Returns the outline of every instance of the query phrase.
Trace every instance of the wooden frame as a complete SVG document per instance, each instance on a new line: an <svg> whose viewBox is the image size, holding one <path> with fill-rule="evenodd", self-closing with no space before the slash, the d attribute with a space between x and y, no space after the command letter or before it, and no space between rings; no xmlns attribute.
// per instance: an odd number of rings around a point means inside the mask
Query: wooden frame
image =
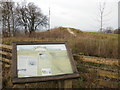
<svg viewBox="0 0 120 90"><path fill-rule="evenodd" d="M72 79L77 78L79 77L79 73L78 72L74 61L70 50L68 46L66 41L53 41L41 42L37 42L31 41L33 42L13 42L13 50L12 55L13 53L12 62L12 75L13 73L12 77L13 83L30 83L37 82L48 81L61 80ZM17 45L46 45L49 44L65 44L67 50L67 54L68 56L72 67L73 73L58 75L43 76L35 77L28 77L18 78L17 63Z"/></svg>

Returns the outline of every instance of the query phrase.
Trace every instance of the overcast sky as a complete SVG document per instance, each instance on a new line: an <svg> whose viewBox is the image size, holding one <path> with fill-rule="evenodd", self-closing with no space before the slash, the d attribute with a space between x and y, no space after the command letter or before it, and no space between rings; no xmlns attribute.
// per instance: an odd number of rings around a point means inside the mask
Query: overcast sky
<svg viewBox="0 0 120 90"><path fill-rule="evenodd" d="M85 31L98 31L100 27L100 23L98 17L99 19L99 9L98 11L99 6L99 2L102 1L106 1L105 15L104 20L104 28L109 27L113 27L114 29L118 28L118 1L120 0L26 0L28 2L34 2L37 6L41 8L42 12L46 15L49 15L49 8L50 6L51 14L51 28L62 26L66 27L70 27L78 29ZM24 1L24 0L14 0L19 2Z"/></svg>

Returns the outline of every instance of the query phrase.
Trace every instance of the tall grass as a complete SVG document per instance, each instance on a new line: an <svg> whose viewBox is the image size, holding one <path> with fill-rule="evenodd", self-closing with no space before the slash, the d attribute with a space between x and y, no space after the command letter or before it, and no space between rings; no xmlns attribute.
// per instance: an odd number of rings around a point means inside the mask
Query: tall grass
<svg viewBox="0 0 120 90"><path fill-rule="evenodd" d="M71 49L73 54L82 54L84 55L95 56L109 58L118 58L118 37L116 33L115 35L113 34L94 33L84 32L78 30L72 29L70 30L75 31L73 32L77 35L76 37L72 35L68 32L66 28L62 28L62 27L60 28L56 28L50 31L35 33L34 33L30 36L24 35L20 35L20 34L15 37L7 38L3 38L3 43L6 44L10 44L14 41L68 41L68 43Z"/></svg>
<svg viewBox="0 0 120 90"><path fill-rule="evenodd" d="M92 56L104 57L109 58L118 58L118 51L117 53L118 48L118 44L117 40L114 40L110 38L106 39L93 39L89 38L91 39L82 38L82 40L81 38L77 39L75 39L77 40L72 42L76 44L73 46L73 53L80 54L82 54Z"/></svg>

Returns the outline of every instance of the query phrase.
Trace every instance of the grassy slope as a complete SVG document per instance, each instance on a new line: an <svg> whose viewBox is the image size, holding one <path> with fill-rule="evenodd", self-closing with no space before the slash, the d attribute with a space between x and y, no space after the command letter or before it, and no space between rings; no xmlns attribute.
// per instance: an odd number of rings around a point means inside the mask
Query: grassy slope
<svg viewBox="0 0 120 90"><path fill-rule="evenodd" d="M71 30L77 34L77 37L75 37L71 35L68 33L66 28L57 28L55 29L50 31L38 33L33 35L30 37L18 35L16 37L10 38L3 38L3 43L6 44L11 44L12 41L61 41L65 40L69 42L68 43L71 49L73 54L79 54L90 55L102 57L115 58L117 58L118 36L117 34L108 34L93 32L84 32L77 30L73 29ZM77 68L80 74L80 78L73 82L73 87L78 88L101 88L101 85L98 84L102 82L99 82L98 72L100 68L104 69L115 70L117 69L116 66L112 66L108 65L97 64L86 62L85 63L82 59L84 58L77 59L73 58L75 59L77 64ZM9 68L3 70L7 72L4 74L5 79L3 79L3 85L6 87L10 87L12 86L10 81L11 79L9 75L11 74L7 73L8 69ZM100 79L110 82L115 81L115 82L118 81L111 78L105 77L103 76L107 76L106 75L103 71L102 73L102 77L100 77ZM97 67L97 69L91 71L87 70L91 67ZM26 87L34 87L34 83L33 85L29 84L31 85L26 85ZM110 88L114 86L113 85L112 83L111 85L107 83L107 84ZM51 83L50 81L48 85L52 87ZM35 87L40 86L40 85L35 84ZM44 86L46 87L47 85L45 84ZM53 84L54 86L56 85L54 84ZM102 84L104 84L103 82Z"/></svg>
<svg viewBox="0 0 120 90"><path fill-rule="evenodd" d="M15 36L17 37L7 38L3 38L3 43L6 44L11 44L13 40L14 41L68 41L68 43L71 49L72 49L72 53L75 54L80 54L94 56L102 57L113 58L118 58L118 34L99 33L97 32L85 32L72 28L69 29L74 32L76 35L76 37L69 33L67 29L68 28L62 27L58 27L60 28L56 28L52 30L44 32L40 32L32 34L31 37L26 36L18 34L18 35Z"/></svg>

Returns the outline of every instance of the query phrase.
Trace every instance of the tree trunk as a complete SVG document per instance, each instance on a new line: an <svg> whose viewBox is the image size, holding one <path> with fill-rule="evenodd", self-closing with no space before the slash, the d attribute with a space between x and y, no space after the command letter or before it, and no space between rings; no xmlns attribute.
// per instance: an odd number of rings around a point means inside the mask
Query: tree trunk
<svg viewBox="0 0 120 90"><path fill-rule="evenodd" d="M9 15L7 20L8 26L8 37L10 37L11 36L10 31L11 31L10 28L10 24L9 19L10 19Z"/></svg>
<svg viewBox="0 0 120 90"><path fill-rule="evenodd" d="M13 23L12 30L12 36L13 38L15 34L14 25L14 21L13 10L12 12L12 25Z"/></svg>

